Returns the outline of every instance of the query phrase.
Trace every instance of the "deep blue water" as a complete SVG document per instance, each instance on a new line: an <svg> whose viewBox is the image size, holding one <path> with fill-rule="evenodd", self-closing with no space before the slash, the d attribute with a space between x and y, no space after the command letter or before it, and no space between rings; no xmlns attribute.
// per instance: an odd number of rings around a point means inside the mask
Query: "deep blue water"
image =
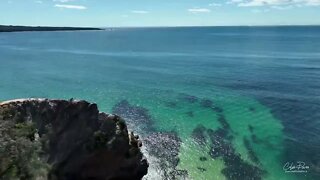
<svg viewBox="0 0 320 180"><path fill-rule="evenodd" d="M107 111L111 111L112 107L121 100L126 99L133 104L149 109L157 122L157 107L162 105L160 101L163 97L172 98L176 96L171 93L184 93L203 98L219 99L223 102L236 101L233 97L243 97L255 100L265 107L269 109L274 118L278 120L283 127L283 142L284 152L278 163L304 161L310 168L307 173L296 174L300 179L308 178L312 179L320 177L320 27L314 26L299 26L297 27L205 27L183 28L112 28L105 31L0 33L0 100L27 97L67 98L72 97L86 99L96 102ZM158 129L171 129L159 122ZM179 110L173 110L167 114L173 115ZM158 107L162 114L167 113Z"/></svg>

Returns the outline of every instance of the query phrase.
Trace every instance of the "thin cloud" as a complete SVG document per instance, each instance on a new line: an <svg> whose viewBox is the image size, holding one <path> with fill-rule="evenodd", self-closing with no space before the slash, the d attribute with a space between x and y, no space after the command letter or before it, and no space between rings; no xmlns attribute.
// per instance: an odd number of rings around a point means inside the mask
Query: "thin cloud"
<svg viewBox="0 0 320 180"><path fill-rule="evenodd" d="M54 2L58 2L65 3L75 1L73 0L53 0Z"/></svg>
<svg viewBox="0 0 320 180"><path fill-rule="evenodd" d="M320 6L320 0L305 0L307 1L306 4L308 6Z"/></svg>
<svg viewBox="0 0 320 180"><path fill-rule="evenodd" d="M228 1L224 4L237 4L243 2L243 0L231 0L229 1Z"/></svg>
<svg viewBox="0 0 320 180"><path fill-rule="evenodd" d="M252 10L251 11L251 12L256 13L265 13L270 11L270 9L254 9Z"/></svg>
<svg viewBox="0 0 320 180"><path fill-rule="evenodd" d="M148 11L140 10L135 10L131 11L131 13L140 14L148 14L149 12Z"/></svg>
<svg viewBox="0 0 320 180"><path fill-rule="evenodd" d="M55 4L54 7L66 9L70 9L83 10L87 9L87 7L85 6L78 5L74 5L60 4Z"/></svg>
<svg viewBox="0 0 320 180"><path fill-rule="evenodd" d="M272 9L283 10L285 10L293 8L293 6L291 5L287 6L271 6Z"/></svg>
<svg viewBox="0 0 320 180"><path fill-rule="evenodd" d="M202 8L192 8L187 10L190 12L193 13L209 13L212 11L210 9Z"/></svg>
<svg viewBox="0 0 320 180"><path fill-rule="evenodd" d="M219 7L223 5L219 3L212 3L208 5L214 7Z"/></svg>
<svg viewBox="0 0 320 180"><path fill-rule="evenodd" d="M267 6L278 6L276 7L284 6L288 7L293 6L299 7L304 6L320 6L320 0L233 0L229 1L229 4L236 4L241 7L248 7Z"/></svg>

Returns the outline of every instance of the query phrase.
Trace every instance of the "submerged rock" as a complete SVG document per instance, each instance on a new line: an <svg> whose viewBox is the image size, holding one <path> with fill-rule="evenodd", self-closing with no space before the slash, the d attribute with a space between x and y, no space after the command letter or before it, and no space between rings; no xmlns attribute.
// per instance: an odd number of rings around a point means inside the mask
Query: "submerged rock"
<svg viewBox="0 0 320 180"><path fill-rule="evenodd" d="M219 114L218 117L219 115L218 120L219 122L223 128L223 129L228 130L230 130L230 125L223 114Z"/></svg>
<svg viewBox="0 0 320 180"><path fill-rule="evenodd" d="M260 163L258 158L253 149L252 145L249 140L245 137L244 136L243 141L245 146L248 152L249 158L254 162L258 164L259 163Z"/></svg>
<svg viewBox="0 0 320 180"><path fill-rule="evenodd" d="M175 102L168 102L164 105L166 105L166 107L173 108L177 108L177 103Z"/></svg>
<svg viewBox="0 0 320 180"><path fill-rule="evenodd" d="M196 142L200 145L205 145L207 143L206 140L206 128L202 125L198 125L192 132L191 136L194 140Z"/></svg>
<svg viewBox="0 0 320 180"><path fill-rule="evenodd" d="M208 99L203 99L202 101L201 99L200 106L204 108L208 108L217 113L223 113L223 109L220 107L216 105L215 105L213 101Z"/></svg>
<svg viewBox="0 0 320 180"><path fill-rule="evenodd" d="M192 118L193 116L194 118L194 112L193 111L190 111L186 112L187 116Z"/></svg>
<svg viewBox="0 0 320 180"><path fill-rule="evenodd" d="M206 161L209 160L205 157L200 157L199 160L202 161Z"/></svg>
<svg viewBox="0 0 320 180"><path fill-rule="evenodd" d="M178 156L181 143L181 141L179 137L173 132L156 132L158 133L153 133L147 136L144 140L148 152L153 155L169 162L169 166L170 165L174 167L177 166L179 161Z"/></svg>
<svg viewBox="0 0 320 180"><path fill-rule="evenodd" d="M190 103L194 103L198 101L199 100L198 97L195 96L182 93L178 96L181 96L179 98L184 101Z"/></svg>
<svg viewBox="0 0 320 180"><path fill-rule="evenodd" d="M198 170L202 172L208 171L206 169L201 167L197 167Z"/></svg>
<svg viewBox="0 0 320 180"><path fill-rule="evenodd" d="M226 166L227 167L223 169L222 172L226 177L227 179L232 180L238 180L242 179L251 180L261 180L263 175L267 173L266 172L258 167L250 164L241 159L240 155L235 153L228 155L223 158Z"/></svg>
<svg viewBox="0 0 320 180"><path fill-rule="evenodd" d="M208 99L204 99L200 102L201 106L201 107L206 108L212 108L213 106L213 101L212 101Z"/></svg>
<svg viewBox="0 0 320 180"><path fill-rule="evenodd" d="M151 174L154 169L157 175L150 175L150 177L147 175L146 179L187 179L189 173L185 170L181 170L175 169L180 161L178 156L179 154L181 144L181 140L176 132L158 132L153 126L153 119L149 113L148 109L144 107L134 105L130 103L126 100L122 100L113 107L113 113L117 114L126 119L129 126L129 128L133 129L141 134L144 138L142 140L146 151L146 155L151 159L155 159L150 166Z"/></svg>
<svg viewBox="0 0 320 180"><path fill-rule="evenodd" d="M116 179L141 179L147 172L148 164L140 150L141 143L134 134L128 134L126 123L118 116L99 112L96 104L92 104L85 101L74 101L38 99L24 99L22 100L9 101L0 104L0 179L57 179L61 180L68 179L93 179L97 180Z"/></svg>
<svg viewBox="0 0 320 180"><path fill-rule="evenodd" d="M266 172L259 167L252 164L250 164L242 159L240 154L236 152L230 141L226 137L224 133L220 133L222 129L215 131L208 129L208 133L212 142L212 147L210 152L209 153L211 157L215 159L220 157L221 158L222 158L226 167L222 170L222 172L225 176L227 179L232 180L244 179L257 180L262 179L262 177ZM258 162L259 161L257 157L255 156L254 152L251 147L249 154L254 157L254 161Z"/></svg>
<svg viewBox="0 0 320 180"><path fill-rule="evenodd" d="M253 107L249 107L249 109L248 107L249 111L254 112L257 110Z"/></svg>
<svg viewBox="0 0 320 180"><path fill-rule="evenodd" d="M144 132L148 132L153 131L153 122L151 117L148 112L148 109L130 104L127 100L122 100L113 107L112 111L113 113L118 115L125 119L130 129L134 129L135 131Z"/></svg>
<svg viewBox="0 0 320 180"><path fill-rule="evenodd" d="M208 153L212 159L222 159L224 163L225 167L221 172L228 180L233 180L244 179L257 180L262 179L262 176L268 173L262 169L258 166L245 161L238 152L237 153L231 142L233 138L232 130L228 122L223 115L224 114L219 114L218 121L221 124L222 128L218 128L215 130L207 128L202 125L198 125L193 131L191 136L194 140L194 141L200 145L210 145L210 150ZM250 157L252 161L259 164L259 160L254 152L251 144L248 139L244 139L244 143ZM204 172L207 170L202 167L197 167L199 171ZM205 157L200 157L199 160L201 161L205 161L208 159ZM208 141L209 138L210 144Z"/></svg>
<svg viewBox="0 0 320 180"><path fill-rule="evenodd" d="M145 145L149 154L150 155L155 157L160 161L156 163L159 165L159 170L161 173L161 179L186 179L188 175L188 172L184 170L180 170L176 169L180 160L178 156L179 154L181 144L181 140L177 135L175 132L155 132L145 137L144 142Z"/></svg>

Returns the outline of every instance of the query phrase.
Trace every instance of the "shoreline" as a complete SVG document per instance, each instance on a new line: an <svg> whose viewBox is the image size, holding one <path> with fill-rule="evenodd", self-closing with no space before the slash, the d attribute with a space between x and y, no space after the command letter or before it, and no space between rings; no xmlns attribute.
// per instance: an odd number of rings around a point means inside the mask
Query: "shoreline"
<svg viewBox="0 0 320 180"><path fill-rule="evenodd" d="M38 32L45 31L96 31L105 30L102 28L84 27L59 27L41 26L18 26L4 25L0 25L0 33L3 32L31 32L38 31Z"/></svg>

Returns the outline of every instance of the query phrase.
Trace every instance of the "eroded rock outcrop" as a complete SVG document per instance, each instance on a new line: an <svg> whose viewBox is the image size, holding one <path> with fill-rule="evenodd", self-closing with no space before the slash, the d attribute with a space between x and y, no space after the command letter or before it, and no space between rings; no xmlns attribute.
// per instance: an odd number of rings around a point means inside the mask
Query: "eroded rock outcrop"
<svg viewBox="0 0 320 180"><path fill-rule="evenodd" d="M92 104L85 101L74 101L38 99L25 99L5 102L0 104L0 179L67 179L93 179L97 180L116 179L141 179L147 172L148 164L140 150L141 143L133 133L129 134L125 122L118 116L99 112L96 104Z"/></svg>

